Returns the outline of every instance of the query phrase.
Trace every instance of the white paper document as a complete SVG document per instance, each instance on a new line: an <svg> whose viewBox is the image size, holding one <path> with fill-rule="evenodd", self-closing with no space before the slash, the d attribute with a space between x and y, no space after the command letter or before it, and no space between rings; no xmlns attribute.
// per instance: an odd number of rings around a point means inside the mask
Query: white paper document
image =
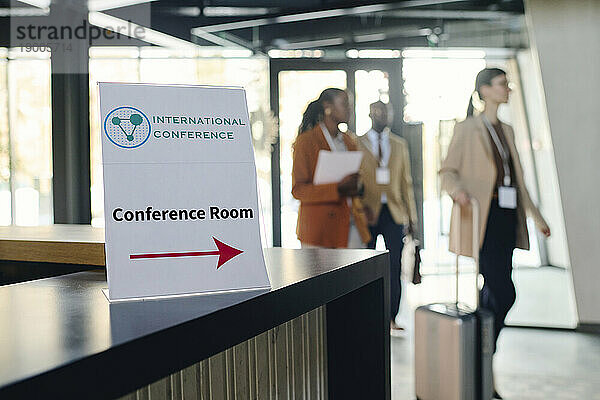
<svg viewBox="0 0 600 400"><path fill-rule="evenodd" d="M333 152L325 150L320 150L313 180L313 184L327 184L340 182L345 176L358 172L360 167L363 155L362 151L353 151Z"/></svg>

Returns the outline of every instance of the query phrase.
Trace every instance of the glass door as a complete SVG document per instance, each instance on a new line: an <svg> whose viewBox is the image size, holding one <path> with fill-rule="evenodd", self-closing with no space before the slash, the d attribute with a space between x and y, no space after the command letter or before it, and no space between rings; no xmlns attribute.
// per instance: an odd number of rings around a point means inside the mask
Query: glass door
<svg viewBox="0 0 600 400"><path fill-rule="evenodd" d="M282 71L278 73L279 91L279 120L281 200L281 246L288 248L300 248L300 243L296 236L296 226L299 201L293 198L291 193L292 185L291 177L292 169L292 146L296 138L303 113L310 102L317 99L322 90L331 87L346 89L347 85L347 75L345 71L339 70L321 70L317 71Z"/></svg>
<svg viewBox="0 0 600 400"><path fill-rule="evenodd" d="M354 106L354 112L348 123L348 129L360 136L366 133L370 127L369 104L379 100L391 103L394 110L394 123L391 130L401 135L404 103L401 74L402 64L400 59L359 59L330 61L311 59L270 59L271 87L271 108L279 121L279 142L274 145L272 151L273 245L291 248L298 248L300 244L296 237L297 212L299 204L291 194L292 146L296 138L302 115L310 101L315 100L325 88L332 87L347 89Z"/></svg>

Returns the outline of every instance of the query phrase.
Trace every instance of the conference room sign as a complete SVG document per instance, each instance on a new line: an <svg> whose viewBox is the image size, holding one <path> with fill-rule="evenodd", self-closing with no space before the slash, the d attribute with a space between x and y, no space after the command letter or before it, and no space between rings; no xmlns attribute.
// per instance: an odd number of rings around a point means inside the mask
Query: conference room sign
<svg viewBox="0 0 600 400"><path fill-rule="evenodd" d="M270 288L261 245L256 172L245 92L243 88L196 86L109 83L99 83L102 132L102 153L103 157L106 257L109 300L117 300L263 288Z"/></svg>

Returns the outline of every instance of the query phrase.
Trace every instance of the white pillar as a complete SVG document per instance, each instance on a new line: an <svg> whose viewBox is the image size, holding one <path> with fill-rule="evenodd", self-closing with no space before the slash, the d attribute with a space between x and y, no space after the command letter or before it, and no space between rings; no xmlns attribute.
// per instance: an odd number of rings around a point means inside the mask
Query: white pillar
<svg viewBox="0 0 600 400"><path fill-rule="evenodd" d="M600 54L600 0L527 0L525 4L531 44L538 57L557 169L566 228L579 320L581 324L600 324L600 215L600 171Z"/></svg>

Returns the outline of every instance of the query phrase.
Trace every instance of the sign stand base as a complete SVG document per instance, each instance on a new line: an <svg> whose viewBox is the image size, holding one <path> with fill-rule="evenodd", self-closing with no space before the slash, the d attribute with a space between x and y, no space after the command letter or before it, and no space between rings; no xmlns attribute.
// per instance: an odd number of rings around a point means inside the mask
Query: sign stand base
<svg viewBox="0 0 600 400"><path fill-rule="evenodd" d="M171 295L152 296L144 297L136 297L120 299L110 299L109 294L109 288L102 288L101 290L105 297L108 302L114 304L114 303L131 302L157 301L178 298L202 296L209 295L233 293L247 292L256 291L267 292L271 290L271 287L267 286L263 287L249 288L226 290L201 292L181 294Z"/></svg>

